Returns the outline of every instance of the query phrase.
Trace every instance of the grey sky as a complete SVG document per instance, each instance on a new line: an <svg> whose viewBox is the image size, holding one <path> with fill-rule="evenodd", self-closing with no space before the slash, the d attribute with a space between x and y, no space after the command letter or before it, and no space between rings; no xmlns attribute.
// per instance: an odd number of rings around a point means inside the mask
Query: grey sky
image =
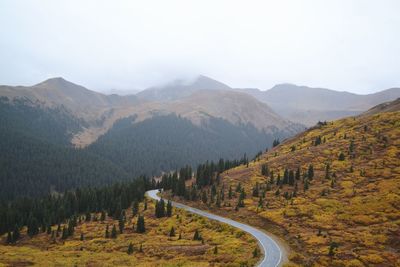
<svg viewBox="0 0 400 267"><path fill-rule="evenodd" d="M50 77L60 76L95 90L142 88L177 78L203 74L236 87L256 87L266 90L278 83L285 82L366 93L400 85L400 1L379 0L251 1L186 1L57 1L1 0L0 7L0 84L31 85Z"/></svg>

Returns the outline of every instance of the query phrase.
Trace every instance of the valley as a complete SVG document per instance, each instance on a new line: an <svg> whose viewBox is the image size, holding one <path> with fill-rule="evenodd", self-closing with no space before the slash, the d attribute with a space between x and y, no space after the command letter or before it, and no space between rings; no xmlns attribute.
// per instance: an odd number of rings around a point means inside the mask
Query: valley
<svg viewBox="0 0 400 267"><path fill-rule="evenodd" d="M364 106L342 115L354 115L339 120L320 121L307 129L299 120L290 121L266 104L242 90L235 90L214 80L202 76L191 85L177 83L163 88L151 88L134 96L103 95L58 78L46 81L30 88L2 87L0 106L1 186L6 192L1 195L0 212L0 229L3 243L0 247L0 262L7 266L48 265L54 262L58 265L132 265L139 262L141 266L292 266L394 266L398 263L399 200L400 132L398 99L380 104L364 112ZM164 187L163 197L174 200L174 207L159 210L158 203L145 198L145 191ZM390 98L396 90L383 93L382 99ZM180 95L176 93L185 88L189 91ZM204 90L203 83L211 88Z"/></svg>

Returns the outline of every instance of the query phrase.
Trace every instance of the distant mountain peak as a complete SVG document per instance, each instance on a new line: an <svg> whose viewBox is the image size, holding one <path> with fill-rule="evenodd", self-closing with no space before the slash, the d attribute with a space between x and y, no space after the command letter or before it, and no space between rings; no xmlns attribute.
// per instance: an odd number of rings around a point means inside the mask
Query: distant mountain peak
<svg viewBox="0 0 400 267"><path fill-rule="evenodd" d="M147 100L158 101L166 101L173 100L188 96L197 91L202 90L231 90L232 88L227 85L223 83L203 75L200 75L195 78L190 80L186 79L178 79L162 86L152 87L148 88L143 91L138 93L137 96Z"/></svg>
<svg viewBox="0 0 400 267"><path fill-rule="evenodd" d="M69 81L68 81L62 77L54 77L46 80L35 85L33 86L37 87L44 86L58 87L63 86L61 87L70 86L72 85L75 86L83 87L81 86L76 84Z"/></svg>

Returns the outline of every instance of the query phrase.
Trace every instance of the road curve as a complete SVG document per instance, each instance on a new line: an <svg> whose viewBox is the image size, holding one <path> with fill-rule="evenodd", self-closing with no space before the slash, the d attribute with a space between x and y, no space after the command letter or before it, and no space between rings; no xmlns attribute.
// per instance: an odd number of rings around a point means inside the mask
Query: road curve
<svg viewBox="0 0 400 267"><path fill-rule="evenodd" d="M265 267L275 267L283 265L282 258L284 249L279 246L277 242L272 239L272 238L262 231L250 226L230 219L206 212L189 206L172 201L172 206L183 209L188 211L208 218L214 220L219 221L240 229L250 234L255 237L258 241L263 251L264 257L258 266ZM146 192L147 196L155 200L160 200L160 197L156 194L160 193L158 189L152 190Z"/></svg>

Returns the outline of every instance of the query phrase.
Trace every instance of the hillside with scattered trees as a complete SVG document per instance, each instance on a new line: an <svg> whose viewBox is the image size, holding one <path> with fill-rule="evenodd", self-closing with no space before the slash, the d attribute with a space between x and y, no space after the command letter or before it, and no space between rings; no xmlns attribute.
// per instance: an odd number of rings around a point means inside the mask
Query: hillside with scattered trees
<svg viewBox="0 0 400 267"><path fill-rule="evenodd" d="M187 195L179 200L203 209L209 209L213 212L242 221L274 233L286 241L292 249L290 257L292 266L395 266L399 264L400 202L400 111L375 114L371 116L352 117L332 122L323 122L291 139L287 140L259 156L254 160L223 172L219 170L208 174L210 182L205 184L193 180L186 182Z"/></svg>

